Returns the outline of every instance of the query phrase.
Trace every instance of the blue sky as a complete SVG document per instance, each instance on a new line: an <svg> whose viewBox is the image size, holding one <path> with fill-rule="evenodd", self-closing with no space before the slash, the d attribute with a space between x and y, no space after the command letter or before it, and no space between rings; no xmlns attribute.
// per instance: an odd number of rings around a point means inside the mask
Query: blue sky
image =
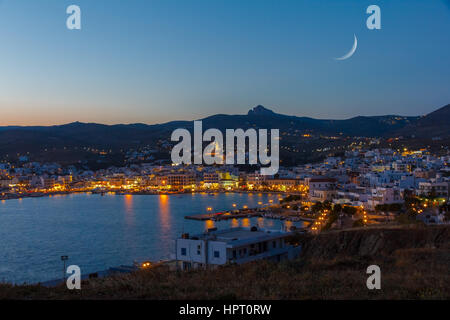
<svg viewBox="0 0 450 320"><path fill-rule="evenodd" d="M389 114L412 115L426 114L450 102L450 0L391 0L387 1L343 0L135 0L0 0L0 125L58 124L76 121L110 123L154 123L183 119L195 119L218 113L243 114L253 105L262 104L280 113L321 118L348 118L353 116ZM82 13L82 30L67 30L65 9L72 4L80 5ZM381 7L382 30L366 29L366 7L374 3ZM333 60L349 51L353 43L353 33L358 37L358 48L353 57L344 61Z"/></svg>

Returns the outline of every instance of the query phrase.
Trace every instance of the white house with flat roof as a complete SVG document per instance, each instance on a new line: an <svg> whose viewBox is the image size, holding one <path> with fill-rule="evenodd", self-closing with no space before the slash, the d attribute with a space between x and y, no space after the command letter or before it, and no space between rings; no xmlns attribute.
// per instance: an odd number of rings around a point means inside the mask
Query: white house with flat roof
<svg viewBox="0 0 450 320"><path fill-rule="evenodd" d="M295 258L300 253L300 247L295 247L286 243L285 239L291 235L291 232L277 231L260 229L255 227L249 228L244 228L240 227L220 230L214 229L202 234L191 236L185 234L180 238L176 240L176 256L177 266L184 270L195 268L210 266L216 266L228 264L239 264L262 259L267 259L278 261Z"/></svg>

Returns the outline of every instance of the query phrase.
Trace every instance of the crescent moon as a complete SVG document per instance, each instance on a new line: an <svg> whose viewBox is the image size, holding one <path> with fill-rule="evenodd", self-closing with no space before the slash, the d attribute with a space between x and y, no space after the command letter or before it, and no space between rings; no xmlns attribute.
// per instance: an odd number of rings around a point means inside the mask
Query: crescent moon
<svg viewBox="0 0 450 320"><path fill-rule="evenodd" d="M349 52L343 56L338 58L335 58L335 60L345 60L351 57L355 52L357 48L357 43L358 43L356 35L354 35L354 42L353 46Z"/></svg>

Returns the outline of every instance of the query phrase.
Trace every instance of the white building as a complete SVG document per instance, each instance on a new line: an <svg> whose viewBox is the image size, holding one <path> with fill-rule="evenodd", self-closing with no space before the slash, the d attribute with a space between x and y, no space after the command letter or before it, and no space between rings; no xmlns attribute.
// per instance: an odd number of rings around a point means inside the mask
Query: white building
<svg viewBox="0 0 450 320"><path fill-rule="evenodd" d="M374 210L377 205L389 204L393 204L395 203L400 204L404 202L399 188L386 188L378 187L373 189L372 189L367 201L367 209Z"/></svg>
<svg viewBox="0 0 450 320"><path fill-rule="evenodd" d="M423 195L428 196L434 193L435 196L440 197L447 199L449 198L449 183L447 182L419 182L419 187L417 191L416 192L417 195Z"/></svg>
<svg viewBox="0 0 450 320"><path fill-rule="evenodd" d="M267 177L267 176L261 174L257 172L253 173L250 173L246 175L246 181L248 185L259 186L261 186L265 181Z"/></svg>
<svg viewBox="0 0 450 320"><path fill-rule="evenodd" d="M322 189L310 189L309 195L310 199L310 201L318 202L331 201L336 198L336 194L337 194L336 190Z"/></svg>
<svg viewBox="0 0 450 320"><path fill-rule="evenodd" d="M176 240L176 254L177 266L184 270L195 268L210 266L216 266L235 263L239 264L262 259L268 259L278 261L295 258L300 251L300 247L294 247L285 243L285 239L293 233L288 232L264 230L253 227L249 229L240 227L220 230L213 229L206 233L198 235L192 236L185 234L180 238Z"/></svg>
<svg viewBox="0 0 450 320"><path fill-rule="evenodd" d="M311 201L331 201L335 197L336 191L337 180L334 178L330 178L323 176L318 176L314 177L310 177L305 179L305 184L309 186L309 197Z"/></svg>
<svg viewBox="0 0 450 320"><path fill-rule="evenodd" d="M416 220L421 221L428 225L437 224L443 224L445 219L443 213L439 213L439 211L437 210L429 210L417 215Z"/></svg>
<svg viewBox="0 0 450 320"><path fill-rule="evenodd" d="M315 189L335 189L336 187L337 181L336 179L323 176L317 176L315 177L311 177L305 178L305 184L310 187L309 188L310 190Z"/></svg>

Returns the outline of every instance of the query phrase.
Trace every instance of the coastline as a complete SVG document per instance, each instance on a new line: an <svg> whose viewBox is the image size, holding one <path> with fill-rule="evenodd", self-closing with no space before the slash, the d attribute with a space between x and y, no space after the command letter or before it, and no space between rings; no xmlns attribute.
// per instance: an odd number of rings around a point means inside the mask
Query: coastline
<svg viewBox="0 0 450 320"><path fill-rule="evenodd" d="M248 194L281 194L285 195L296 194L293 192L269 191L258 191L236 190L216 190L188 191L159 191L155 192L151 191L133 191L129 192L112 190L108 191L98 191L90 189L84 190L57 191L47 192L37 192L15 193L5 193L0 195L0 201L13 200L19 200L25 198L33 198L50 197L56 195L84 194L101 194L130 195L169 195L190 194L194 194L198 193L203 194L241 193Z"/></svg>
<svg viewBox="0 0 450 320"><path fill-rule="evenodd" d="M250 208L256 208L258 200L267 203L265 194L263 197L258 196L252 192L253 196L248 196L243 192L240 193L228 192L228 196L224 193L210 192L203 195L197 193L191 197L191 195L181 195L170 197L160 196L150 197L135 197L133 201L131 197L116 197L112 194L103 197L99 195L95 196L90 194L79 192L79 195L67 196L67 192L59 192L60 196L44 198L40 200L17 201L0 205L0 208L4 209L6 213L4 221L16 220L20 217L14 214L18 210L23 210L23 212L39 212L39 208L45 212L48 204L57 211L62 211L61 214L53 215L44 214L41 219L39 215L30 215L36 219L45 222L29 225L23 224L29 230L40 231L42 225L47 225L48 217L55 217L59 221L67 221L66 217L72 218L78 216L79 211L83 221L88 227L91 223L95 224L103 221L107 223L122 221L124 229L131 230L128 235L134 235L133 231L141 229L150 232L148 228L144 228L138 227L143 225L150 226L162 223L157 229L164 233L163 239L166 233L171 233L169 226L163 222L170 221L171 230L179 230L170 236L170 243L185 231L195 234L203 232L208 228L216 226L221 227L225 225L230 226L235 222L218 223L220 222L190 222L185 220L185 216L202 212L206 212L206 205L211 203L212 207L218 209L227 210L233 210L230 199L237 203L238 208L242 207L245 203ZM153 254L153 245L148 245L149 249L145 252L129 250L132 254L123 254L124 251L120 251L118 255L119 259L102 258L102 255L94 262L85 263L85 257L79 258L75 245L75 251L73 252L70 246L56 246L44 256L54 260L51 267L50 271L58 269L59 261L59 252L70 255L72 263L88 266L83 269L93 274L99 270L105 270L111 266L117 266L123 264L128 264L132 261L142 261L146 259L153 261L158 261L161 259L167 259L172 247L168 245L168 251L160 252L157 250ZM119 204L123 204L123 209L118 213L119 220L114 220L114 215L108 210L122 207L120 206L102 207L101 213L92 215L96 210L89 210L99 204L108 204L112 202ZM205 204L200 206L199 210L186 210L185 202L196 201L200 198ZM142 237L138 237L136 242L133 236L132 248L137 243L145 247L147 242L153 242L148 240L148 235L144 234ZM129 207L130 202L137 204L145 204L133 214L130 214ZM57 278L58 272L56 276L44 277L38 277L31 283L42 281L46 282ZM43 238L64 240L68 237L64 234L44 236ZM90 198L90 207L79 206L80 201L86 198ZM279 221L259 220L258 221L265 224L279 226ZM239 225L245 225L245 221L249 221L246 215L239 219ZM161 211L155 211L155 214L147 214L154 208L159 208L158 204L162 205ZM15 278L9 278L7 269L3 278L12 281L16 281ZM169 215L168 206L163 205L171 198L170 203L171 212ZM144 217L153 217L152 223L147 223ZM111 233L112 236L122 239L117 233ZM219 205L214 205L215 202L226 204L220 208ZM5 237L3 241L9 242L13 238ZM251 226L257 223L256 219L252 219ZM96 229L87 227L82 230L89 230L93 231ZM274 201L278 198L275 194L271 196ZM301 227L301 223L294 223L297 227ZM63 219L61 215L63 211L65 215ZM96 239L100 245L102 240ZM178 202L182 205L173 206ZM22 283L20 278L16 283ZM135 224L136 221L140 221L139 225ZM20 222L27 220L20 218ZM159 238L156 238L160 241L166 241ZM29 283L30 279L26 279L27 283ZM96 218L100 217L100 222ZM35 261L40 261L41 257ZM25 217L30 216L26 213ZM234 215L233 218L239 218ZM68 229L77 229L68 227ZM105 243L110 241L106 239ZM118 229L113 227L114 230Z"/></svg>

